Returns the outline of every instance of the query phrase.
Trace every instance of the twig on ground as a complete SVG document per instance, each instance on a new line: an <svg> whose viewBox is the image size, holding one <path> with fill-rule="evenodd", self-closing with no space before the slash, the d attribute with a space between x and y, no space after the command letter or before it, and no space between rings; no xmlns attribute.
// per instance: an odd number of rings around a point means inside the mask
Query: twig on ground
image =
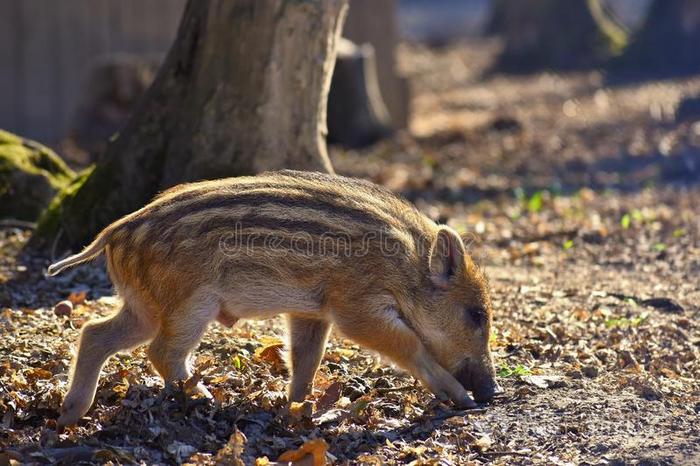
<svg viewBox="0 0 700 466"><path fill-rule="evenodd" d="M632 301L638 305L648 306L659 310L671 313L684 313L684 308L678 303L672 299L664 297L655 297L644 299L633 295L629 295L622 293L607 293L607 295L623 301Z"/></svg>
<svg viewBox="0 0 700 466"><path fill-rule="evenodd" d="M14 228L35 229L37 225L36 223L32 222L15 219L4 219L0 221L0 228Z"/></svg>
<svg viewBox="0 0 700 466"><path fill-rule="evenodd" d="M375 388L374 390L379 394L385 394L395 392L400 392L409 391L415 389L415 386L411 385L407 385L409 386L391 387L385 387Z"/></svg>
<svg viewBox="0 0 700 466"><path fill-rule="evenodd" d="M486 451L488 452L481 452L481 455L492 457L511 456L525 457L529 457L530 455L529 453L513 451L496 451L490 452Z"/></svg>
<svg viewBox="0 0 700 466"><path fill-rule="evenodd" d="M479 408L477 409L472 409L460 410L448 411L437 414L429 418L430 420L435 421L443 420L459 416L466 416L472 414L482 414L488 411L486 408Z"/></svg>

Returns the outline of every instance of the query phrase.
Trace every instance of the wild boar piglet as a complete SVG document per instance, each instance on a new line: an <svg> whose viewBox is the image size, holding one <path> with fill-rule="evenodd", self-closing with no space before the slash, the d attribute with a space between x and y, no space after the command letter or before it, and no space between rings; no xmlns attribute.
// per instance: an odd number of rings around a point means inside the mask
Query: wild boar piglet
<svg viewBox="0 0 700 466"><path fill-rule="evenodd" d="M470 258L459 235L449 227L436 224L407 201L370 182L333 175L282 170L258 175L180 185L164 192L146 206L106 227L84 251L50 266L50 275L104 253L109 274L124 305L114 316L85 323L72 366L69 387L61 409L59 425L73 424L87 412L94 398L100 371L107 359L114 354L148 342L148 358L167 384L191 376L188 358L213 320L232 327L238 319L265 318L285 313L288 323L291 382L288 395L290 401L301 401L310 393L331 326L364 347L376 351L410 372L440 399L449 399L462 408L476 406L466 390L472 391L476 401L489 401L499 389L489 348L492 309L485 276ZM196 390L208 394L202 384Z"/></svg>

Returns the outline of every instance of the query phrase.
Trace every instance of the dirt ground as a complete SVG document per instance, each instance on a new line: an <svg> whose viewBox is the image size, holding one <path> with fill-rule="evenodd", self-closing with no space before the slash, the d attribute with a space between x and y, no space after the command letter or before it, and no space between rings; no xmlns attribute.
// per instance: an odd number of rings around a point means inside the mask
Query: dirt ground
<svg viewBox="0 0 700 466"><path fill-rule="evenodd" d="M504 76L487 72L496 47L489 42L469 41L437 50L405 45L399 63L411 80L414 95L412 135L402 134L362 152L331 151L338 172L369 178L406 195L427 214L470 235L470 251L488 272L495 306L495 328L492 345L505 394L478 410L458 411L435 400L411 378L348 341L333 337L320 370L312 402L286 413L283 396L288 378L278 353L284 333L282 321L246 322L231 329L213 325L197 353L197 374L212 391L215 401L185 397L180 389L161 390L161 382L145 359L143 349L113 358L104 369L95 404L79 426L57 435L54 428L71 354L81 325L88 319L112 312L116 303L101 265L81 267L48 281L41 274L49 259L19 253L31 232L13 227L0 230L0 419L0 463L127 463L262 464L302 445L322 453L324 439L331 464L700 464L700 122L676 121L676 109L683 98L700 92L700 79L620 81L598 72ZM70 316L56 316L52 305L68 296L76 305Z"/></svg>

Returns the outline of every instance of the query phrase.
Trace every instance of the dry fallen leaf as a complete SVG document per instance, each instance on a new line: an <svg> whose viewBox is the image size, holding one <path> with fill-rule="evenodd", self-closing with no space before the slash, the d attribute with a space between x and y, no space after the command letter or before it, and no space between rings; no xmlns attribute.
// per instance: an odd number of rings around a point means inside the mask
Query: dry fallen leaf
<svg viewBox="0 0 700 466"><path fill-rule="evenodd" d="M124 398L128 392L129 387L130 385L128 381L128 379L124 378L123 380L122 378L122 383L120 383L112 387L112 392L117 395L120 397L118 398Z"/></svg>
<svg viewBox="0 0 700 466"><path fill-rule="evenodd" d="M318 425L322 425L324 424L338 421L342 419L349 418L351 413L347 410L341 409L331 409L314 417L314 422Z"/></svg>
<svg viewBox="0 0 700 466"><path fill-rule="evenodd" d="M323 412L333 407L340 398L342 392L343 384L340 382L333 382L318 399L316 403L316 410L319 412Z"/></svg>
<svg viewBox="0 0 700 466"><path fill-rule="evenodd" d="M255 356L259 359L270 363L275 371L283 370L286 366L282 353L285 345L280 341L275 339L274 341L260 348L255 351Z"/></svg>
<svg viewBox="0 0 700 466"><path fill-rule="evenodd" d="M481 452L483 452L490 448L493 444L493 439L489 435L485 434L485 435L480 436L477 440L473 442L472 446Z"/></svg>
<svg viewBox="0 0 700 466"><path fill-rule="evenodd" d="M217 453L215 460L215 464L218 466L245 466L245 462L243 461L242 456L247 440L246 436L236 428L234 432L230 437L228 443L221 449Z"/></svg>
<svg viewBox="0 0 700 466"><path fill-rule="evenodd" d="M210 387L209 390L212 395L217 402L222 403L223 403L229 399L229 395L226 390L219 387Z"/></svg>
<svg viewBox="0 0 700 466"><path fill-rule="evenodd" d="M72 306L76 306L85 302L87 296L87 292L85 291L81 291L79 292L71 292L67 299L69 301L74 305Z"/></svg>
<svg viewBox="0 0 700 466"><path fill-rule="evenodd" d="M32 368L27 370L24 374L29 381L42 380L50 379L54 375L49 371L42 368Z"/></svg>
<svg viewBox="0 0 700 466"><path fill-rule="evenodd" d="M314 466L325 466L327 463L326 458L326 454L328 447L327 443L322 439L316 439L305 442L302 446L296 450L288 451L284 453L278 458L277 462L290 462L296 466L301 466L301 464L310 464ZM308 463L308 456L312 456L313 462ZM300 461L306 461L303 463Z"/></svg>

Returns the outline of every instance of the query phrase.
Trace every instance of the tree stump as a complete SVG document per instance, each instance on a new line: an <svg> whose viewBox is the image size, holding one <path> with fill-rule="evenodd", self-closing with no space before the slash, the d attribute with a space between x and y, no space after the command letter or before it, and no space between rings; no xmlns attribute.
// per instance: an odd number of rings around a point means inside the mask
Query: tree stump
<svg viewBox="0 0 700 466"><path fill-rule="evenodd" d="M391 132L391 119L383 102L377 78L374 49L368 44L358 46L346 39L341 39L339 47L328 100L328 142L341 144L347 147L358 148L374 143Z"/></svg>
<svg viewBox="0 0 700 466"><path fill-rule="evenodd" d="M352 0L343 33L344 37L359 45L369 43L374 47L376 65L380 92L389 114L391 118L392 126L397 129L406 128L408 124L410 99L408 83L407 79L400 75L396 68L396 60L395 55L399 40L397 17L397 0Z"/></svg>

